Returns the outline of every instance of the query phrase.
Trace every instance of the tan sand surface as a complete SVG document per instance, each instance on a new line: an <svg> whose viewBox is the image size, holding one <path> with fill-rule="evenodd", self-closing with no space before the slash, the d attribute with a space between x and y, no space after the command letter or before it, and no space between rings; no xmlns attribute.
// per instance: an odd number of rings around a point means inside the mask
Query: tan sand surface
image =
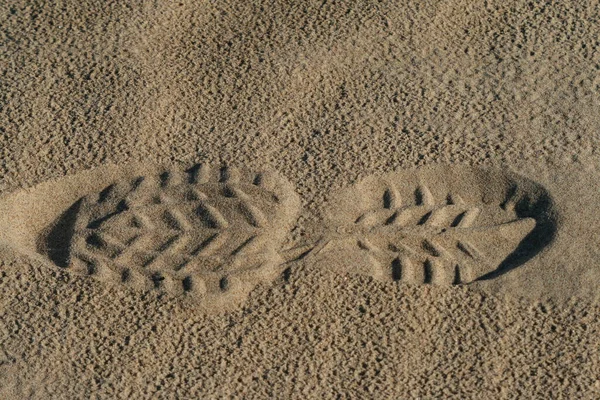
<svg viewBox="0 0 600 400"><path fill-rule="evenodd" d="M498 0L380 1L66 1L0 1L0 399L324 398L600 399L600 8L598 1L502 1Z"/></svg>

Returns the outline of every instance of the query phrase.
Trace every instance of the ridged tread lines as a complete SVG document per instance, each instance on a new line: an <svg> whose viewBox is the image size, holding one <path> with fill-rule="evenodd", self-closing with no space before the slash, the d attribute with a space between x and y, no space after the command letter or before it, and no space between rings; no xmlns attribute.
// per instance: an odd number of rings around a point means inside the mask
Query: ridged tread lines
<svg viewBox="0 0 600 400"><path fill-rule="evenodd" d="M174 294L223 295L256 285L260 281L272 279L277 267L282 261L277 251L296 215L297 199L287 183L277 176L268 172L255 174L243 173L233 168L212 169L204 165L186 172L165 171L155 176L146 176L114 183L96 195L91 195L81 198L70 249L71 266L73 270L105 280L149 288L155 287Z"/></svg>
<svg viewBox="0 0 600 400"><path fill-rule="evenodd" d="M496 269L501 262L512 253L524 237L536 227L536 221L532 218L517 218L514 211L516 189L509 192L505 201L501 205L467 204L457 193L448 193L443 201L437 202L427 184L421 184L416 187L412 198L402 199L395 184L388 183L381 196L381 204L379 208L366 211L357 218L351 231L325 240L327 243L320 252L325 255L329 252L352 254L356 250L369 265L369 275L382 280L399 280L409 283L451 285L471 282ZM478 215L491 210L495 213L505 214L506 222L488 226L477 226Z"/></svg>

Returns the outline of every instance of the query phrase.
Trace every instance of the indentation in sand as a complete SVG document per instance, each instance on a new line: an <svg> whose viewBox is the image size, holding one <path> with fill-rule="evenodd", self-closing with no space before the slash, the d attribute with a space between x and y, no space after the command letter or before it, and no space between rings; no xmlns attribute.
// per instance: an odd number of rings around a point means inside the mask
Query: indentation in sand
<svg viewBox="0 0 600 400"><path fill-rule="evenodd" d="M552 242L557 229L556 214L550 194L539 184L504 170L457 166L437 166L370 177L334 194L326 208L322 234L292 248L282 249L283 242L298 216L300 201L291 184L272 171L256 173L229 167L215 168L204 164L187 169L152 167L104 168L75 175L6 196L1 200L0 241L24 252L78 274L88 275L102 281L200 299L214 308L239 303L259 283L272 281L290 261L316 262L338 271L360 273L382 280L422 284L453 285L494 278L527 262Z"/></svg>
<svg viewBox="0 0 600 400"><path fill-rule="evenodd" d="M242 299L259 283L271 281L278 273L277 267L283 263L278 251L297 216L299 200L291 185L278 175L269 171L256 173L227 167L213 168L206 165L197 165L185 171L174 168L129 172L102 178L102 174L96 174L99 181L96 188L81 189L81 179L74 177L43 185L41 189L12 196L11 208L16 211L17 218L7 222L11 231L18 234L6 237L10 244L28 253L40 255L57 265L75 273L92 276L96 279L149 290L156 289L175 295L195 296L210 304L234 303ZM72 203L50 218L47 208L51 208L52 196L73 198ZM14 199L25 196L35 207L27 210ZM20 213L29 216L39 214L39 218L20 219ZM11 241L11 237L22 237L21 241Z"/></svg>
<svg viewBox="0 0 600 400"><path fill-rule="evenodd" d="M344 270L366 274L382 280L399 280L410 283L428 283L444 285L467 283L480 279L492 278L522 264L533 257L552 241L556 227L551 197L542 186L517 175L498 170L452 166L439 166L416 170L406 170L378 177L371 177L356 185L342 190L334 196L327 212L332 233L322 240L327 243L317 256L323 262Z"/></svg>

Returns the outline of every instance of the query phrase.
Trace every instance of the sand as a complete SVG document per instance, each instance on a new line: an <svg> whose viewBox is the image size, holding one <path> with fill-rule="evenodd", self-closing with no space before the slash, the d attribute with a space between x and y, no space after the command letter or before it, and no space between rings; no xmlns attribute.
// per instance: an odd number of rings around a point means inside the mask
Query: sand
<svg viewBox="0 0 600 400"><path fill-rule="evenodd" d="M388 1L250 2L229 0L222 2L27 2L3 4L0 24L0 399L142 398L600 398L600 5L591 1Z"/></svg>

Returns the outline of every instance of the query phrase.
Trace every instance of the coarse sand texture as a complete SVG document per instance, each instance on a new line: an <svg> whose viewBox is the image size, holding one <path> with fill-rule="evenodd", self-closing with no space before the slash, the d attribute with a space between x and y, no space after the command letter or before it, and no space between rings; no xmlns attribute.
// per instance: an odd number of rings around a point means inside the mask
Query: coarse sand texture
<svg viewBox="0 0 600 400"><path fill-rule="evenodd" d="M0 0L0 400L153 399L600 399L600 0Z"/></svg>

